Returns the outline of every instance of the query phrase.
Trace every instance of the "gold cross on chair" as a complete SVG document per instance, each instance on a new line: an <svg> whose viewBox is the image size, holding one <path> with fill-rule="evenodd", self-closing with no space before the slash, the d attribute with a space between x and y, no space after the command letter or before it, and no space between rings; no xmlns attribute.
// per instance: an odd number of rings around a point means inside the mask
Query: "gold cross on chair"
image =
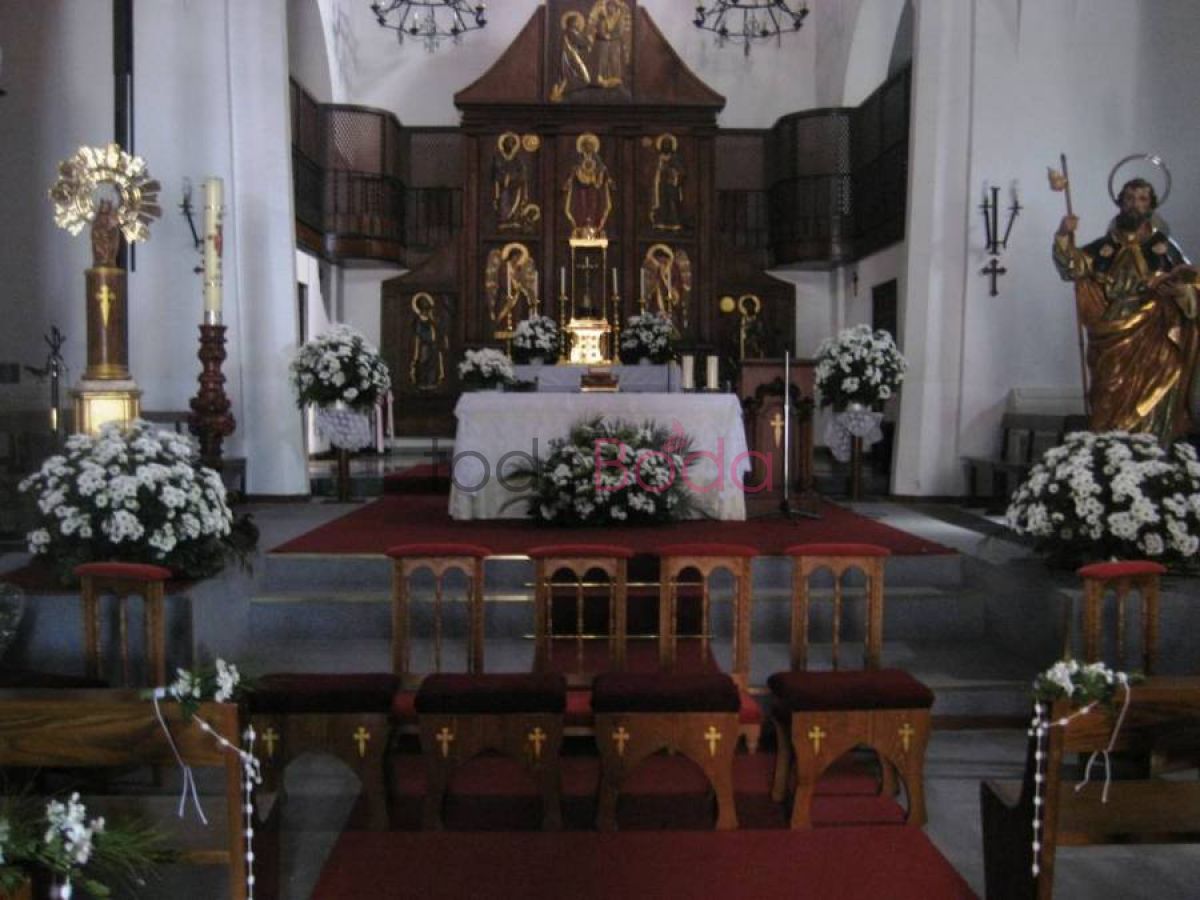
<svg viewBox="0 0 1200 900"><path fill-rule="evenodd" d="M528 733L527 739L533 746L533 755L535 760L540 760L542 753L542 745L548 737L541 727L536 727Z"/></svg>
<svg viewBox="0 0 1200 900"><path fill-rule="evenodd" d="M268 727L264 732L262 738L266 747L268 759L273 759L275 754L275 748L276 744L279 740L279 733L272 727Z"/></svg>
<svg viewBox="0 0 1200 900"><path fill-rule="evenodd" d="M906 721L899 730L899 734L901 738L903 750L907 753L910 749L911 741L912 737L915 733L915 729Z"/></svg>
<svg viewBox="0 0 1200 900"><path fill-rule="evenodd" d="M717 745L722 737L721 732L714 727L710 725L704 735L704 739L708 743L710 755L715 757L717 750Z"/></svg>
<svg viewBox="0 0 1200 900"><path fill-rule="evenodd" d="M772 428L774 443L777 448L780 444L782 439L784 419L780 412L777 411L769 422Z"/></svg>
<svg viewBox="0 0 1200 900"><path fill-rule="evenodd" d="M625 748L626 744L631 737L630 733L622 725L612 732L612 739L616 742L618 755L622 757L625 755Z"/></svg>
<svg viewBox="0 0 1200 900"><path fill-rule="evenodd" d="M829 735L818 725L815 725L808 731L807 736L813 743L814 754L819 756L821 741Z"/></svg>
<svg viewBox="0 0 1200 900"><path fill-rule="evenodd" d="M437 734L435 738L440 745L442 754L444 758L449 756L449 747L455 738L454 734L449 727L443 726Z"/></svg>
<svg viewBox="0 0 1200 900"><path fill-rule="evenodd" d="M367 743L371 737L370 732L361 724L351 737L356 742L360 758L365 757Z"/></svg>

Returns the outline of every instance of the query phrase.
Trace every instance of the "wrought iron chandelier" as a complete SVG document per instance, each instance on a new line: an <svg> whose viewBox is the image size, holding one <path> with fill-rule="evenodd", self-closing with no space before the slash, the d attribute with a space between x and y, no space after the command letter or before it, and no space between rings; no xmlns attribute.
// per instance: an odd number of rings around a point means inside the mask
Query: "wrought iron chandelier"
<svg viewBox="0 0 1200 900"><path fill-rule="evenodd" d="M459 43L463 34L486 26L485 5L481 2L471 3L466 0L373 0L371 7L381 27L395 30L399 41L403 43L405 36L422 39L428 52L435 51L444 37Z"/></svg>
<svg viewBox="0 0 1200 900"><path fill-rule="evenodd" d="M714 32L717 36L719 47L730 41L743 43L744 54L749 55L752 41L774 37L778 40L783 31L799 31L809 13L806 1L799 9L793 9L791 5L795 0L714 0L712 4L707 6L702 2L697 3L694 24L699 28Z"/></svg>

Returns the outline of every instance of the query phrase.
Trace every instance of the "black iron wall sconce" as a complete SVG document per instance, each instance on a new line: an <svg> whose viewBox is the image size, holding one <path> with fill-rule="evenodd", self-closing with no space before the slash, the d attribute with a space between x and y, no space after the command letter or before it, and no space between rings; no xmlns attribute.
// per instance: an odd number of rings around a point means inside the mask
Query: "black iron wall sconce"
<svg viewBox="0 0 1200 900"><path fill-rule="evenodd" d="M1011 200L1008 210L1008 220L1001 238L999 228L999 187L994 186L990 188L990 199L986 186L983 202L979 205L984 218L986 249L991 258L979 274L990 275L990 296L997 296L998 292L997 280L999 276L1006 273L1007 269L1000 265L1000 257L1002 250L1006 249L1008 240L1015 220L1022 208L1018 200L1015 183L1011 192Z"/></svg>

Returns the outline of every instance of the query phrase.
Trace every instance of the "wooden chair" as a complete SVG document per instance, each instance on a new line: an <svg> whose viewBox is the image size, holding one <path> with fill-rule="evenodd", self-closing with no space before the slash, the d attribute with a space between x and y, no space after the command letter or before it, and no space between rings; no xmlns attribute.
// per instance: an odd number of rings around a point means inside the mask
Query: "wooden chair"
<svg viewBox="0 0 1200 900"><path fill-rule="evenodd" d="M1140 599L1141 647L1141 667L1144 674L1153 675L1157 662L1159 627L1159 596L1160 578L1167 570L1163 565L1150 561L1119 561L1092 564L1080 568L1077 573L1083 580L1084 588L1082 618L1082 657L1085 662L1104 661L1104 600L1110 589L1115 596L1115 633L1114 664L1119 668L1125 664L1128 602L1135 591ZM1068 652L1070 648L1070 629L1068 629Z"/></svg>
<svg viewBox="0 0 1200 900"><path fill-rule="evenodd" d="M595 718L595 737L601 760L601 779L596 828L607 832L617 829L617 802L623 784L634 769L649 756L663 750L680 753L696 764L706 774L716 800L716 829L725 830L738 827L733 790L733 763L737 745L740 698L735 680L720 672L684 674L610 672L595 677L591 701Z"/></svg>
<svg viewBox="0 0 1200 900"><path fill-rule="evenodd" d="M930 730L931 691L906 671L881 669L884 563L889 550L866 544L810 544L790 547L784 552L793 557L791 671L773 674L768 681L774 703L772 715L780 743L771 795L777 802L784 799L790 775L794 785L791 828L811 827L810 808L816 782L833 762L857 746L866 746L878 755L886 789L894 770L902 777L908 794L908 825L923 825L926 818L923 784L923 763ZM820 570L829 570L834 578L832 605L832 671L807 671L811 575ZM853 568L866 575L864 669L838 670L844 603L842 576Z"/></svg>
<svg viewBox="0 0 1200 900"><path fill-rule="evenodd" d="M139 684L132 677L130 656L127 600L131 596L141 596L144 605L145 677L141 686L164 686L166 682L166 663L164 606L165 584L172 576L171 570L161 566L120 562L93 562L75 566L74 573L80 578L83 622L85 670L88 677L97 678L101 677L101 597L108 595L114 596L118 604L118 639L123 681L127 687Z"/></svg>
<svg viewBox="0 0 1200 900"><path fill-rule="evenodd" d="M432 674L424 679L415 699L423 756L426 766L426 790L423 809L423 828L440 829L446 791L454 771L473 758L491 749L518 761L536 783L542 799L542 826L545 831L562 829L560 751L567 691L566 679L559 673L531 674L476 674Z"/></svg>
<svg viewBox="0 0 1200 900"><path fill-rule="evenodd" d="M535 565L535 672L564 671L570 686L590 686L593 675L606 670L621 670L625 667L627 639L626 632L628 561L635 554L630 548L617 545L562 544L533 547L528 552ZM556 600L569 600L573 629L565 636L554 631L555 610L563 608ZM587 600L599 594L602 601L603 632L590 630ZM607 581L595 582L587 579L599 572Z"/></svg>
<svg viewBox="0 0 1200 900"><path fill-rule="evenodd" d="M750 669L751 567L757 552L753 547L729 544L695 543L665 545L657 548L660 564L660 592L659 611L661 668L670 671L680 671L689 661L680 660L679 647L681 638L695 637L698 643L697 663L703 668L718 669L711 645L712 600L710 590L713 574L723 570L729 572L735 581L732 602L731 674L739 689L739 733L745 738L749 752L756 752L763 719L761 708L748 692ZM680 588L699 587L700 623L698 636L681 635L680 610ZM684 580L687 573L694 573L700 581Z"/></svg>
<svg viewBox="0 0 1200 900"><path fill-rule="evenodd" d="M249 701L252 722L262 738L264 789L283 791L283 771L292 760L307 752L325 752L341 760L358 775L366 805L367 829L386 830L389 826L387 799L389 794L385 760L397 730L417 731L415 696L420 677L410 672L410 622L412 595L409 582L413 574L426 568L434 573L432 656L439 670L443 661L444 578L455 570L466 575L467 608L467 668L472 672L482 668L482 564L490 549L473 545L448 544L417 544L394 546L387 551L393 562L392 617L392 671L367 673L276 673L259 679Z"/></svg>

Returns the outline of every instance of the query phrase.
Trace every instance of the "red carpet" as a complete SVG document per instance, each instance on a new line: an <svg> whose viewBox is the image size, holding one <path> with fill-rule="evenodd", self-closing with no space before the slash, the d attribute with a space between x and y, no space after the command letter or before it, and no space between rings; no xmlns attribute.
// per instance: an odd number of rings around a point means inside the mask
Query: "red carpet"
<svg viewBox="0 0 1200 900"><path fill-rule="evenodd" d="M793 900L797 897L931 900L974 897L968 886L919 828L877 826L788 831L561 833L344 833L335 845L313 895L322 900L384 896L432 898L633 898L746 898L750 900Z"/></svg>
<svg viewBox="0 0 1200 900"><path fill-rule="evenodd" d="M720 542L745 544L756 547L762 555L777 555L792 544L810 542L865 542L886 546L896 555L927 555L954 554L953 549L903 532L823 500L820 519L787 520L771 518L737 521L698 520L654 526L567 529L543 527L526 520L455 521L449 517L447 496L424 494L387 494L363 507L277 547L274 553L343 554L383 554L389 546L403 543L452 541L484 544L497 555L524 554L529 547L554 542L627 544L641 552L652 553L657 546L680 542Z"/></svg>

